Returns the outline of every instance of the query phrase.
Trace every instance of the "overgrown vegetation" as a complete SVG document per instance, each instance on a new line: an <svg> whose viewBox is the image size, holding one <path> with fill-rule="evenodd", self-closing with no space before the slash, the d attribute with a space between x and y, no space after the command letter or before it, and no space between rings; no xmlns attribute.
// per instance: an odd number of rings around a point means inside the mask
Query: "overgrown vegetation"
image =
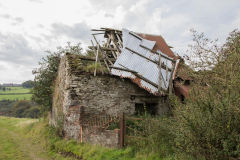
<svg viewBox="0 0 240 160"><path fill-rule="evenodd" d="M136 153L140 152L147 156L153 156L157 159L168 157L170 158L174 158L175 156L173 148L173 136L170 132L168 126L169 126L168 119L166 116L160 117L151 117L153 116L146 114L148 115L133 117L126 117L126 145L132 147Z"/></svg>
<svg viewBox="0 0 240 160"><path fill-rule="evenodd" d="M37 143L41 142L42 146L43 144L49 152L54 155L54 154L59 153L68 157L71 159L95 160L132 160L141 160L145 159L150 160L169 160L174 159L174 155L162 155L162 157L158 156L163 153L143 152L141 151L143 150L137 150L136 148L132 147L131 146L123 149L114 149L106 148L101 146L77 143L76 141L63 139L56 134L56 129L47 125L47 122L41 121L40 121L28 127L28 132L27 134L31 136L36 142Z"/></svg>
<svg viewBox="0 0 240 160"><path fill-rule="evenodd" d="M7 100L4 100L0 101L0 115L11 116L12 114L12 109L14 105L16 102L16 101Z"/></svg>
<svg viewBox="0 0 240 160"><path fill-rule="evenodd" d="M30 101L24 100L20 100L22 101L17 101L13 107L11 112L13 113L11 115L15 117L24 118L36 118L40 117L40 108L39 106L35 104Z"/></svg>
<svg viewBox="0 0 240 160"><path fill-rule="evenodd" d="M15 117L24 118L39 118L41 114L40 109L40 107L31 101L26 100L14 101L7 100L3 100L1 101L0 102L0 115Z"/></svg>
<svg viewBox="0 0 240 160"><path fill-rule="evenodd" d="M222 47L218 47L214 44L210 47L206 44L213 43L213 41L209 41L203 34L198 35L194 31L194 40L195 44L192 49L195 54L196 61L191 61L199 71L195 74L195 83L191 87L192 89L189 98L183 103L175 103L172 132L175 137L175 146L178 152L184 152L198 158L202 157L204 159L230 159L228 158L236 159L240 157L240 105L240 57L240 32L236 30L231 33L226 42Z"/></svg>
<svg viewBox="0 0 240 160"><path fill-rule="evenodd" d="M66 53L82 54L82 49L80 45L81 44L72 45L69 43L64 47L58 47L56 52L47 51L48 55L42 59L43 60L39 62L40 68L37 69L33 71L34 76L35 74L33 93L33 100L37 103L42 106L42 112L50 111L52 104L52 98L54 82L56 78L59 64L60 62L61 56Z"/></svg>

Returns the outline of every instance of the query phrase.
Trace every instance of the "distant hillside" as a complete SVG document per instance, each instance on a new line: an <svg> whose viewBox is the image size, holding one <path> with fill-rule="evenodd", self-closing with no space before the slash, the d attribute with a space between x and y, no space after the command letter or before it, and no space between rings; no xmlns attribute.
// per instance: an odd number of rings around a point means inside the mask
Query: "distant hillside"
<svg viewBox="0 0 240 160"><path fill-rule="evenodd" d="M0 101L3 100L30 100L32 96L31 92L30 94L31 89L27 88L19 87L2 87L1 85L0 90Z"/></svg>

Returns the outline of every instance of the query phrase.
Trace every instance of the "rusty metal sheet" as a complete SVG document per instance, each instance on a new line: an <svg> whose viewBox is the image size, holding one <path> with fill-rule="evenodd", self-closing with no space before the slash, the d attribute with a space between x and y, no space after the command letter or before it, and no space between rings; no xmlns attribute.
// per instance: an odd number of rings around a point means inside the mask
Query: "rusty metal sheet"
<svg viewBox="0 0 240 160"><path fill-rule="evenodd" d="M126 69L126 70L125 71L117 69L111 69L111 74L126 78L130 78L135 83L144 89L153 94L158 95L159 73L159 68L158 64L159 60L159 55L155 53L151 52L156 44L156 42L154 41L147 40L134 33L124 29L122 30L123 42L123 46L122 51L120 55L114 64L114 67ZM168 88L171 75L171 72L161 68L161 74L162 78L161 83L161 88L166 91ZM174 70L172 61L161 56L161 63L165 65L173 71ZM127 70L135 71L135 73L127 71ZM138 74L139 75L144 78L139 78ZM161 51L156 51L159 52ZM165 53L160 53L163 54Z"/></svg>

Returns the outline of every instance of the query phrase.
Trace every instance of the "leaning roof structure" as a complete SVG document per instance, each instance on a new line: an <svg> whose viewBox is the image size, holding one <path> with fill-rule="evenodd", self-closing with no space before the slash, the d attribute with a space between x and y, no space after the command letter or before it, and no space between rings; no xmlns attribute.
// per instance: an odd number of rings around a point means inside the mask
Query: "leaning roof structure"
<svg viewBox="0 0 240 160"><path fill-rule="evenodd" d="M106 66L110 74L124 78L129 78L140 87L155 95L161 95L172 92L173 84L172 82L175 76L179 60L172 51L165 41L161 36L138 33L133 32L126 29L118 30L107 28L93 29L93 33L94 43L92 40L92 46L89 47L94 50L96 57L96 65L100 59L99 57L103 58L105 66ZM102 35L106 39L101 44L96 37L98 35ZM94 74L96 75L96 71Z"/></svg>

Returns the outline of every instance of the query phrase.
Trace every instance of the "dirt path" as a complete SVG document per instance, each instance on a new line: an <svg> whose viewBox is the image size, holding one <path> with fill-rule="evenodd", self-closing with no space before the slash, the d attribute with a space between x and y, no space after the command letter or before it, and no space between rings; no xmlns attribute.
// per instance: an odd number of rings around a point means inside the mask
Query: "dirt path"
<svg viewBox="0 0 240 160"><path fill-rule="evenodd" d="M22 120L10 118L0 117L0 159L9 160L49 160L51 159L41 146L37 144L34 144L30 138L28 138L21 133L20 132L19 125L15 125L23 122L27 124L27 123L31 123L30 120Z"/></svg>

